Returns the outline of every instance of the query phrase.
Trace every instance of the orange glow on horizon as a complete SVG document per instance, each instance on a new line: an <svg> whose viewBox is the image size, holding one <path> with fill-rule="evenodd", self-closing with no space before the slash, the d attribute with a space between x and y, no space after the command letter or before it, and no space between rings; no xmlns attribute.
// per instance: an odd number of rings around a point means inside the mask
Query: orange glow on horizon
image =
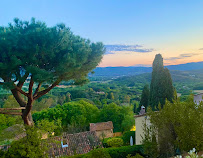
<svg viewBox="0 0 203 158"><path fill-rule="evenodd" d="M104 55L104 56L101 63L100 63L98 67L117 67L122 66L126 67L131 66L151 66L154 59L155 55L159 53L158 51L154 51L149 53L141 53L131 52L119 51L121 52L117 52L114 54L110 54ZM165 66L170 65L175 65L188 63L195 62L199 62L203 61L203 51L201 50L195 52L198 52L196 53L189 53L192 55L188 56L187 57L187 53L180 53L176 52L172 53L160 53L163 57ZM184 54L184 57L181 57L181 55L183 56ZM181 51L184 52L188 52L186 51ZM177 58L178 59L173 59L173 58Z"/></svg>

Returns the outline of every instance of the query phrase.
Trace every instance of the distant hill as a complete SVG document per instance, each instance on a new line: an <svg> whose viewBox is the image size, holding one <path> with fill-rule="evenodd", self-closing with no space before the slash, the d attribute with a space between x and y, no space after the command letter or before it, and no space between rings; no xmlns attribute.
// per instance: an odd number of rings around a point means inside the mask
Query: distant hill
<svg viewBox="0 0 203 158"><path fill-rule="evenodd" d="M90 77L109 77L116 78L124 76L128 76L137 75L144 73L148 73L152 71L152 67L97 67L94 71L95 73ZM177 65L175 65L165 66L170 70L176 70L185 71L198 70L203 69L203 62L192 62L194 63L189 63Z"/></svg>
<svg viewBox="0 0 203 158"><path fill-rule="evenodd" d="M152 70L152 68L150 67L98 67L93 71L95 72L93 76L108 77L118 77L125 76L136 75L144 73L151 72Z"/></svg>
<svg viewBox="0 0 203 158"><path fill-rule="evenodd" d="M203 69L203 62L191 62L193 63L189 63L183 64L175 65L165 66L170 70L179 70L183 71L194 70L198 70Z"/></svg>
<svg viewBox="0 0 203 158"><path fill-rule="evenodd" d="M171 75L172 77L173 83L179 93L187 93L189 94L191 90L203 90L203 69L199 69L201 70L184 71L176 70L170 70ZM150 84L151 80L151 73L142 73L144 74L128 76L118 78L112 81L112 83L115 83L116 85L129 87L134 87L143 88L145 84Z"/></svg>

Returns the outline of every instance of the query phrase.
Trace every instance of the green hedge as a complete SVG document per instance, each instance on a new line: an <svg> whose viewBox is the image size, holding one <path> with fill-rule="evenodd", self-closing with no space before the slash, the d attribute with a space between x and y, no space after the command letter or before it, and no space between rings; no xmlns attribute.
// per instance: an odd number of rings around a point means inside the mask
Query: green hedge
<svg viewBox="0 0 203 158"><path fill-rule="evenodd" d="M109 154L110 154L111 158L126 158L127 155L130 154L133 156L137 154L137 153L143 156L144 156L144 154L142 146L138 146L134 145L135 146L125 146L117 148L105 148L107 149Z"/></svg>
<svg viewBox="0 0 203 158"><path fill-rule="evenodd" d="M115 147L121 147L123 144L123 139L119 138L111 138L113 139L109 139L107 142L108 146Z"/></svg>
<svg viewBox="0 0 203 158"><path fill-rule="evenodd" d="M125 158L130 154L132 155L130 156L135 156L137 153L141 155L142 156L144 156L143 147L140 145L134 145L132 146L127 146L117 147L105 148L95 149L95 150L88 153L87 154L79 155L64 157L65 158L92 158L93 152L95 153L98 149L99 152L103 152L104 153L108 152L108 153L111 157L112 158Z"/></svg>

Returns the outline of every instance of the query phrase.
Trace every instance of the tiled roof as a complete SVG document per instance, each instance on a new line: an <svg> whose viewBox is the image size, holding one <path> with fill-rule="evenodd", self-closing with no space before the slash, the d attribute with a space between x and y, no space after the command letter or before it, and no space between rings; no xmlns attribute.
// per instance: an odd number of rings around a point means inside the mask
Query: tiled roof
<svg viewBox="0 0 203 158"><path fill-rule="evenodd" d="M90 131L100 131L104 130L113 129L113 125L112 121L107 121L109 122L94 123L90 123Z"/></svg>
<svg viewBox="0 0 203 158"><path fill-rule="evenodd" d="M54 143L50 146L52 146L49 152L50 157L61 156L67 155L70 156L77 154L82 154L87 153L98 146L102 146L102 145L99 139L96 135L96 132L94 131L88 131L86 132L77 133L73 134L69 134L63 133L63 138L57 137L55 137L55 140L59 140L60 144ZM61 142L62 139L64 145L68 144L68 147L62 149Z"/></svg>

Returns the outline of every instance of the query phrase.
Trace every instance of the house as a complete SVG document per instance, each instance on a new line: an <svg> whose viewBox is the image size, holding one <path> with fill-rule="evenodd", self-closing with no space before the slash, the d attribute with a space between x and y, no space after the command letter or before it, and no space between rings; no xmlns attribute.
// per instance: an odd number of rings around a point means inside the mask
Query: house
<svg viewBox="0 0 203 158"><path fill-rule="evenodd" d="M97 136L97 137L101 138L105 137L103 138L113 137L113 125L112 121L108 121L108 122L92 123L90 123L90 131L95 131Z"/></svg>
<svg viewBox="0 0 203 158"><path fill-rule="evenodd" d="M142 142L144 138L145 131L144 130L144 125L149 126L151 125L149 118L146 114L145 111L145 107L143 106L141 106L141 111L140 109L139 115L135 115L134 118L135 116L135 124L136 128L135 135L135 144L138 145L142 144Z"/></svg>
<svg viewBox="0 0 203 158"><path fill-rule="evenodd" d="M51 157L70 156L77 154L84 154L89 152L99 146L102 147L101 141L99 139L96 135L96 132L94 131L85 131L87 132L83 132L72 134L63 133L62 139L61 137L54 137L55 141L51 141L54 142L50 145L51 147L49 151L50 158ZM56 143L57 140L60 143Z"/></svg>
<svg viewBox="0 0 203 158"><path fill-rule="evenodd" d="M203 93L199 93L201 94L194 95L194 101L198 106L202 100L203 102Z"/></svg>

